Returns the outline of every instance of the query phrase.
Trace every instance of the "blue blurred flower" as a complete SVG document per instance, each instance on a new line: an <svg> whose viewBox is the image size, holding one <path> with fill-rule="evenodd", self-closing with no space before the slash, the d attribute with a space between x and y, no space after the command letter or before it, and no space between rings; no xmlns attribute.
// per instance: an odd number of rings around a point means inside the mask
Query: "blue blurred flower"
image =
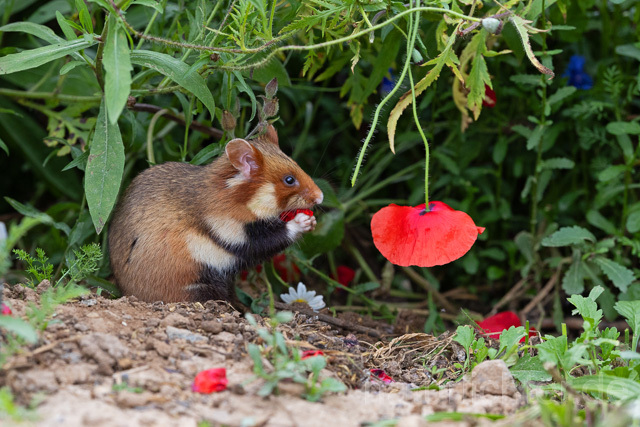
<svg viewBox="0 0 640 427"><path fill-rule="evenodd" d="M579 89L587 90L593 88L593 81L591 77L584 69L586 61L585 57L580 55L573 55L570 59L568 69L564 73L562 77L568 77L569 79L568 84Z"/></svg>
<svg viewBox="0 0 640 427"><path fill-rule="evenodd" d="M381 96L385 96L394 88L395 84L395 78L393 74L392 68L388 68L388 74L384 77L379 89Z"/></svg>

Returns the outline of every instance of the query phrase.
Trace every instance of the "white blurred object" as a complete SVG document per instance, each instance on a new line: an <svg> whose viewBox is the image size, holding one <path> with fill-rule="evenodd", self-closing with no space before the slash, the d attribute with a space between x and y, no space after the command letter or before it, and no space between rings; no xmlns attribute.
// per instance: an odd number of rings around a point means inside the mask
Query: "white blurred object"
<svg viewBox="0 0 640 427"><path fill-rule="evenodd" d="M6 227L4 223L0 221L0 246L2 246L4 242L7 238L8 236Z"/></svg>

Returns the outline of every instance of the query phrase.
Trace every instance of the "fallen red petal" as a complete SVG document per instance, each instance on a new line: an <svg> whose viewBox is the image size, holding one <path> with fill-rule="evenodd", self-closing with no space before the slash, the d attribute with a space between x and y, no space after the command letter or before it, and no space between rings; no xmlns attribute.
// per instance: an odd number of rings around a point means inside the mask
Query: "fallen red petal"
<svg viewBox="0 0 640 427"><path fill-rule="evenodd" d="M313 212L311 210L307 209L297 209L295 210L282 212L280 215L280 219L285 222L288 222L292 220L299 213L303 213L309 216L313 216Z"/></svg>
<svg viewBox="0 0 640 427"><path fill-rule="evenodd" d="M382 381L383 382L388 384L389 383L393 382L393 379L388 375L387 375L385 371L381 369L370 369L371 374Z"/></svg>
<svg viewBox="0 0 640 427"><path fill-rule="evenodd" d="M12 314L12 310L8 306L3 303L2 304L2 305L0 313L2 315L7 315L7 316Z"/></svg>
<svg viewBox="0 0 640 427"><path fill-rule="evenodd" d="M199 372L196 376L192 385L192 391L202 393L209 394L209 393L222 391L226 389L229 380L226 377L226 368L215 368Z"/></svg>
<svg viewBox="0 0 640 427"><path fill-rule="evenodd" d="M312 357L318 356L322 356L325 354L320 350L306 350L304 351L303 351L301 359L303 360Z"/></svg>
<svg viewBox="0 0 640 427"><path fill-rule="evenodd" d="M425 211L425 204L414 207L391 204L377 212L372 218L371 227L374 243L383 256L396 265L405 266L413 265L423 267L429 267L446 264L459 258L466 254L476 241L478 234L483 232L485 228L476 226L470 216L464 212L455 210L442 202L434 201L429 204L429 211Z"/></svg>
<svg viewBox="0 0 640 427"><path fill-rule="evenodd" d="M486 84L485 85L485 95L483 101L483 106L491 108L494 108L496 104L497 98L494 90Z"/></svg>
<svg viewBox="0 0 640 427"><path fill-rule="evenodd" d="M501 312L489 317L477 324L481 329L482 333L490 338L497 339L504 330L508 330L511 326L516 327L523 326L517 314L511 311L507 311L505 312ZM535 336L537 332L535 328L530 327L529 334L530 337ZM525 338L523 337L519 342L524 342Z"/></svg>
<svg viewBox="0 0 640 427"><path fill-rule="evenodd" d="M341 265L336 268L337 277L333 276L331 277L336 281L344 286L348 286L355 276L355 271L349 267Z"/></svg>

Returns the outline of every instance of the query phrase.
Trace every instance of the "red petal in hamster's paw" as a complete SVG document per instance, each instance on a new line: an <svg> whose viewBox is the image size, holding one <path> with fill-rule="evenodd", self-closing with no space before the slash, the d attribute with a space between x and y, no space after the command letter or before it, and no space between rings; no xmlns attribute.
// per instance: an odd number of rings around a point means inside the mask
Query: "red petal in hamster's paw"
<svg viewBox="0 0 640 427"><path fill-rule="evenodd" d="M313 216L313 212L311 210L307 209L298 209L290 211L286 211L280 214L280 219L285 222L288 222L292 220L298 213L302 213L309 216Z"/></svg>

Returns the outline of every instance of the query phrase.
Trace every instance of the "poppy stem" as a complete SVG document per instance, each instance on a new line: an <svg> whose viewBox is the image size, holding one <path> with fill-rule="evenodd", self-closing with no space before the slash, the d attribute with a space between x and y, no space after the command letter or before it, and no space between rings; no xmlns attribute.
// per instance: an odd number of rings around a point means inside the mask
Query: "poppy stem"
<svg viewBox="0 0 640 427"><path fill-rule="evenodd" d="M429 146L428 141L423 131L418 118L414 83L411 68L408 71L410 82L412 101L412 109L415 123L425 146L425 211L429 212L429 194L428 190L429 176ZM416 13L414 22L412 15L409 18L409 32L411 41L415 42L416 37L419 26L420 13ZM410 56L413 49L412 42L407 42L407 56Z"/></svg>

